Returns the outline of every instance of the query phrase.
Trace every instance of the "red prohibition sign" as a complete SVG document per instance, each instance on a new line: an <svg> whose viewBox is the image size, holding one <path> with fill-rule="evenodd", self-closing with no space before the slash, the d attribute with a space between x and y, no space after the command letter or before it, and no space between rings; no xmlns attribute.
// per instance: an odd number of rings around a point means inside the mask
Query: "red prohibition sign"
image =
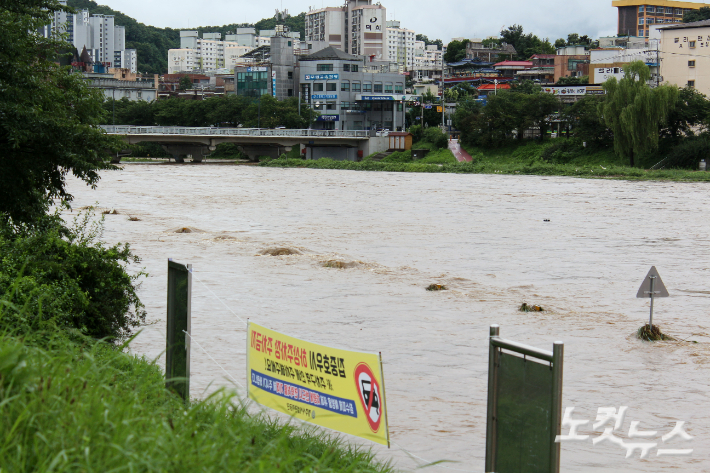
<svg viewBox="0 0 710 473"><path fill-rule="evenodd" d="M382 415L382 403L380 387L378 382L369 366L364 363L360 363L355 367L354 377L357 388L360 395L360 400L364 410L369 426L373 432L378 432Z"/></svg>

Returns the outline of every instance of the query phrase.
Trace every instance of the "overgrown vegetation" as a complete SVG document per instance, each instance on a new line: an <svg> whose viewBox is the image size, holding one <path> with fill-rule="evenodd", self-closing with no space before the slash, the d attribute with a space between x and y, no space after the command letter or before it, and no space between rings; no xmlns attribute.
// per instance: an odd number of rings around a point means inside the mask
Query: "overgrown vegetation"
<svg viewBox="0 0 710 473"><path fill-rule="evenodd" d="M105 113L103 124L146 126L187 126L202 127L213 126L274 128L280 126L298 129L307 127L319 113L302 104L299 116L298 109L298 98L293 97L280 101L269 95L264 95L258 101L250 97L231 95L227 96L210 98L202 101L196 101L173 98L153 102L137 101L130 101L124 98L116 101L109 99L104 102Z"/></svg>

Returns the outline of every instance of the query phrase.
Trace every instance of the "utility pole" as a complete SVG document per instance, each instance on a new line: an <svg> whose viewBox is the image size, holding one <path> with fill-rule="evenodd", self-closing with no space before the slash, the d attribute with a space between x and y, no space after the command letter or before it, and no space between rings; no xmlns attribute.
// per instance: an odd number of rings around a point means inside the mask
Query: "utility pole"
<svg viewBox="0 0 710 473"><path fill-rule="evenodd" d="M444 65L445 63L443 49L442 47L442 77L441 75L442 93L441 101L442 109L442 132L445 128L445 85L444 78L445 70L444 72L445 67Z"/></svg>

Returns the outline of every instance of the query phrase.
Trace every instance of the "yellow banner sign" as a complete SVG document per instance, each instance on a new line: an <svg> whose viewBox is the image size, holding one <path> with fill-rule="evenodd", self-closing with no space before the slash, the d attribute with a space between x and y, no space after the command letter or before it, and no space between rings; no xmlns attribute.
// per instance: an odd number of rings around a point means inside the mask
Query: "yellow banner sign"
<svg viewBox="0 0 710 473"><path fill-rule="evenodd" d="M305 421L389 446L389 438L385 404L384 382L380 355L350 351L315 344L288 336L249 322L247 343L248 367L247 377L249 398L263 405Z"/></svg>

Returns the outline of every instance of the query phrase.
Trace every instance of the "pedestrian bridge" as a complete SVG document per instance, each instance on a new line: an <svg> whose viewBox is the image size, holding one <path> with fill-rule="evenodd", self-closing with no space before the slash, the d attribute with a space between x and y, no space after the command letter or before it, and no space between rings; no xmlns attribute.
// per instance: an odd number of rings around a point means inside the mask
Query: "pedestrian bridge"
<svg viewBox="0 0 710 473"><path fill-rule="evenodd" d="M355 148L362 150L369 150L370 130L332 130L286 129L232 128L198 127L137 126L103 125L102 127L108 134L121 136L127 144L136 144L142 142L155 142L160 144L180 163L185 155L192 155L193 161L201 161L203 156L214 150L220 143L233 143L240 146L245 154L252 158L262 155L276 157L285 152L290 151L293 146L305 145L311 147Z"/></svg>

